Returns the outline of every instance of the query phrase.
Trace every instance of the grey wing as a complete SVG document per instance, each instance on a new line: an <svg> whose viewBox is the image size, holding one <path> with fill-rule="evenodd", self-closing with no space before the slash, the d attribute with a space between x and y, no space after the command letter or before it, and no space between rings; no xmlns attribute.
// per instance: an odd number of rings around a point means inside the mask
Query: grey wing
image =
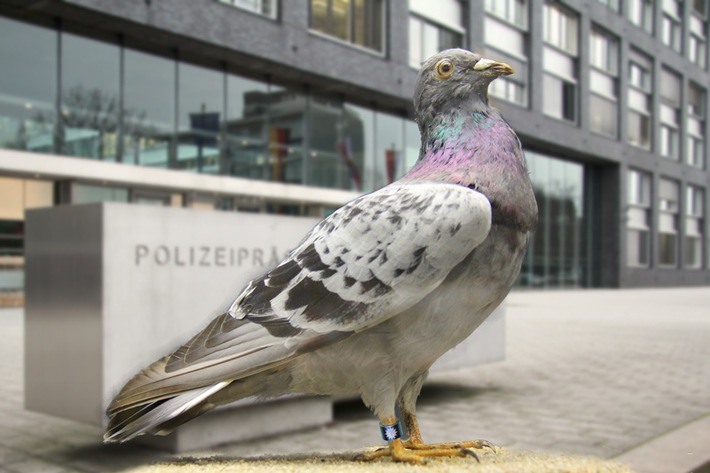
<svg viewBox="0 0 710 473"><path fill-rule="evenodd" d="M429 183L394 184L350 202L317 225L280 265L262 277L251 282L225 313L173 354L151 365L127 384L108 410L115 411L153 399L163 398L223 381L239 379L274 368L301 354L334 342L378 324L416 304L439 285L451 270L487 237L491 223L491 207L486 197L476 191L456 185Z"/></svg>
<svg viewBox="0 0 710 473"><path fill-rule="evenodd" d="M491 223L491 209L488 199L476 191L456 185L431 183L395 184L352 201L319 224L297 248L276 268L260 279L253 281L228 310L237 319L266 320L291 329L324 333L332 331L362 331L414 305L439 285L456 265L487 237Z"/></svg>

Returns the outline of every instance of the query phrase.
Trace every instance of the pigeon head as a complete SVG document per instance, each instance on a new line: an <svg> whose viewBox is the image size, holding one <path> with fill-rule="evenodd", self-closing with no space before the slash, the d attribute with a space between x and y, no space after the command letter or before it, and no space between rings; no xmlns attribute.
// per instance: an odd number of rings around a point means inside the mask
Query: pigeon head
<svg viewBox="0 0 710 473"><path fill-rule="evenodd" d="M472 112L479 111L485 111L489 108L487 90L490 83L499 76L514 74L513 69L506 64L483 58L479 55L463 49L447 49L431 57L423 63L417 78L414 96L414 102L415 114L420 128L434 117L448 114L453 110L465 108Z"/></svg>

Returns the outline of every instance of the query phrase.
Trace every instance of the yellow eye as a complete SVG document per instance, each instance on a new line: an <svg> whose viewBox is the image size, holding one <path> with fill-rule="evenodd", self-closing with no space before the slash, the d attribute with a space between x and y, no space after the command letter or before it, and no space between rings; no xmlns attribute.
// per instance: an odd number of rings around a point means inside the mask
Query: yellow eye
<svg viewBox="0 0 710 473"><path fill-rule="evenodd" d="M454 70L454 67L451 61L445 59L440 61L436 65L436 73L440 78L445 79L451 76Z"/></svg>

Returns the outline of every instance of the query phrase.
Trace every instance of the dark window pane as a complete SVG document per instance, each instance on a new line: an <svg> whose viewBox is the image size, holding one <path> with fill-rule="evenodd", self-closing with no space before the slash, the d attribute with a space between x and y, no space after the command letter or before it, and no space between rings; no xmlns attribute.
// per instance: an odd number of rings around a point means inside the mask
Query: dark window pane
<svg viewBox="0 0 710 473"><path fill-rule="evenodd" d="M581 165L564 161L537 153L526 151L526 156L539 211L538 225L521 270L519 284L532 287L578 287L586 284L585 234L584 236L585 220L583 198L584 169Z"/></svg>
<svg viewBox="0 0 710 473"><path fill-rule="evenodd" d="M590 95L590 118L591 120L590 127L592 131L605 135L612 138L617 138L617 106L616 102L606 99L596 95Z"/></svg>
<svg viewBox="0 0 710 473"><path fill-rule="evenodd" d="M129 193L127 189L102 186L97 186L77 183L73 183L71 190L72 194L71 198L73 204L104 202L128 202Z"/></svg>
<svg viewBox="0 0 710 473"><path fill-rule="evenodd" d="M350 161L354 164L349 166L352 181L358 191L370 191L374 189L375 176L374 155L375 113L371 110L350 104L345 105L343 119L343 136L344 149L342 153L344 161Z"/></svg>
<svg viewBox="0 0 710 473"><path fill-rule="evenodd" d="M332 7L330 12L332 21L332 28L329 33L342 40L347 41L351 38L349 33L350 27L350 0L331 0L332 4Z"/></svg>
<svg viewBox="0 0 710 473"><path fill-rule="evenodd" d="M398 117L382 113L377 113L376 118L376 143L375 166L375 188L382 187L394 181L397 169L403 157L403 132L404 120Z"/></svg>
<svg viewBox="0 0 710 473"><path fill-rule="evenodd" d="M335 97L315 95L311 97L309 128L309 141L310 151L308 184L323 187L332 187L356 190L361 189L361 181L360 172L355 165L352 154L351 143L345 138L345 130L343 104L341 100Z"/></svg>
<svg viewBox="0 0 710 473"><path fill-rule="evenodd" d="M270 91L269 110L268 149L268 160L270 167L272 181L292 183L303 183L304 178L303 173L305 123L309 98L300 90L291 90L272 87Z"/></svg>
<svg viewBox="0 0 710 473"><path fill-rule="evenodd" d="M325 33L329 33L328 22L328 0L311 0L311 29Z"/></svg>
<svg viewBox="0 0 710 473"><path fill-rule="evenodd" d="M319 31L345 41L364 47L381 51L383 42L382 36L384 8L382 0L311 0L311 10L310 27L314 30Z"/></svg>
<svg viewBox="0 0 710 473"><path fill-rule="evenodd" d="M659 264L665 266L676 266L677 244L677 234L659 233Z"/></svg>
<svg viewBox="0 0 710 473"><path fill-rule="evenodd" d="M0 147L41 152L52 152L54 147L54 131L56 100L57 54L57 32L51 30L0 17L0 92Z"/></svg>
<svg viewBox="0 0 710 473"><path fill-rule="evenodd" d="M179 89L178 145L175 168L206 173L220 173L220 131L223 118L224 90L224 72L217 71L180 62L178 79Z"/></svg>
<svg viewBox="0 0 710 473"><path fill-rule="evenodd" d="M118 46L64 33L62 37L62 111L63 139L62 154L111 161L116 161L118 143L120 52Z"/></svg>
<svg viewBox="0 0 710 473"><path fill-rule="evenodd" d="M227 162L227 173L231 175L266 180L270 179L271 169L267 157L268 113L269 97L268 84L231 75L228 75L227 82L227 118L225 150Z"/></svg>
<svg viewBox="0 0 710 473"><path fill-rule="evenodd" d="M175 127L175 89L176 85L175 68L175 61L127 49L124 53L124 135L126 139L123 161L147 166L168 167Z"/></svg>

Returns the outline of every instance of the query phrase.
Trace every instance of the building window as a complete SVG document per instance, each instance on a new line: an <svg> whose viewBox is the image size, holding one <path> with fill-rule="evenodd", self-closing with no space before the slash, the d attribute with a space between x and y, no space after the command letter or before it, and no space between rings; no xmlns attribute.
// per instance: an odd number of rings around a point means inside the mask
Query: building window
<svg viewBox="0 0 710 473"><path fill-rule="evenodd" d="M613 138L617 138L618 132L618 79L619 43L617 38L594 27L590 39L590 61L591 65L590 72L590 89L592 93L590 99L590 129L594 132Z"/></svg>
<svg viewBox="0 0 710 473"><path fill-rule="evenodd" d="M516 75L501 77L492 83L489 89L490 94L495 97L524 106L527 106L527 70L528 66L527 39L527 10L528 6L526 0L513 0L499 1L487 0L485 4L486 14L484 25L485 39L487 55L507 63L515 69Z"/></svg>
<svg viewBox="0 0 710 473"><path fill-rule="evenodd" d="M650 263L651 201L651 193L652 181L651 174L633 169L628 171L627 226L627 266L632 267L648 267Z"/></svg>
<svg viewBox="0 0 710 473"><path fill-rule="evenodd" d="M221 131L223 127L224 74L222 72L185 63L178 63L178 122L177 151L174 166L179 169L214 174L220 174L220 152Z"/></svg>
<svg viewBox="0 0 710 473"><path fill-rule="evenodd" d="M613 11L618 12L619 10L619 0L597 0L597 2L602 4Z"/></svg>
<svg viewBox="0 0 710 473"><path fill-rule="evenodd" d="M675 181L667 179L661 178L659 190L659 227L658 232L659 265L666 267L677 267L678 241L678 224L679 202L679 184Z"/></svg>
<svg viewBox="0 0 710 473"><path fill-rule="evenodd" d="M124 163L165 168L170 167L171 156L174 155L175 107L175 97L177 86L175 61L125 48L123 70L124 78L123 113L124 153L122 158Z"/></svg>
<svg viewBox="0 0 710 473"><path fill-rule="evenodd" d="M690 83L688 90L687 148L686 153L686 162L690 165L702 169L705 165L704 159L705 151L705 142L704 133L706 114L706 92L698 85Z"/></svg>
<svg viewBox="0 0 710 473"><path fill-rule="evenodd" d="M680 100L682 81L679 75L665 68L661 70L660 85L661 92L659 142L659 153L664 157L674 160L679 160L680 113L681 104Z"/></svg>
<svg viewBox="0 0 710 473"><path fill-rule="evenodd" d="M221 3L227 4L235 7L271 18L276 18L277 14L276 0L217 0Z"/></svg>
<svg viewBox="0 0 710 473"><path fill-rule="evenodd" d="M578 51L578 42L577 37L578 23L577 16L557 5L549 4L545 4L543 16L544 18L544 39L545 43L556 47L570 55L576 58Z"/></svg>
<svg viewBox="0 0 710 473"><path fill-rule="evenodd" d="M556 5L544 4L544 37L543 66L544 70L543 83L544 96L543 101L543 110L546 115L559 119L576 122L577 81L578 31L578 21L576 16Z"/></svg>
<svg viewBox="0 0 710 473"><path fill-rule="evenodd" d="M485 12L500 19L523 30L527 30L527 0L485 0Z"/></svg>
<svg viewBox="0 0 710 473"><path fill-rule="evenodd" d="M661 39L663 44L678 52L682 52L682 2L679 0L663 0L662 5L662 32Z"/></svg>
<svg viewBox="0 0 710 473"><path fill-rule="evenodd" d="M55 31L0 17L0 62L3 66L0 75L0 147L5 148L50 153L54 151L54 140L56 128L57 56L57 35Z"/></svg>
<svg viewBox="0 0 710 473"><path fill-rule="evenodd" d="M383 52L384 0L311 0L311 20L310 27L314 30L334 37L346 42L377 51Z"/></svg>
<svg viewBox="0 0 710 473"><path fill-rule="evenodd" d="M529 245L517 283L530 287L581 287L589 284L589 266L592 262L585 250L588 241L587 226L588 218L585 203L585 170L582 165L535 152L525 150L529 170L539 212L537 229Z"/></svg>
<svg viewBox="0 0 710 473"><path fill-rule="evenodd" d="M653 10L654 4L653 0L629 0L628 11L628 16L631 23L641 28L649 34L653 34Z"/></svg>
<svg viewBox="0 0 710 473"><path fill-rule="evenodd" d="M627 143L650 151L651 145L651 107L652 85L652 72L653 68L652 59L632 49L629 53L628 81L629 85L628 103L629 107L628 120L628 130Z"/></svg>
<svg viewBox="0 0 710 473"><path fill-rule="evenodd" d="M705 196L704 189L691 185L686 188L686 208L684 253L685 257L685 266L690 269L698 269L702 268L703 254L704 205L704 200Z"/></svg>
<svg viewBox="0 0 710 473"><path fill-rule="evenodd" d="M702 68L706 68L707 50L707 2L704 0L697 0L692 3L689 27L690 37L689 35L688 56L691 61Z"/></svg>
<svg viewBox="0 0 710 473"><path fill-rule="evenodd" d="M463 46L463 36L462 32L452 30L434 23L415 15L410 15L409 20L409 65L418 69L426 59L440 51L451 48L459 48Z"/></svg>

